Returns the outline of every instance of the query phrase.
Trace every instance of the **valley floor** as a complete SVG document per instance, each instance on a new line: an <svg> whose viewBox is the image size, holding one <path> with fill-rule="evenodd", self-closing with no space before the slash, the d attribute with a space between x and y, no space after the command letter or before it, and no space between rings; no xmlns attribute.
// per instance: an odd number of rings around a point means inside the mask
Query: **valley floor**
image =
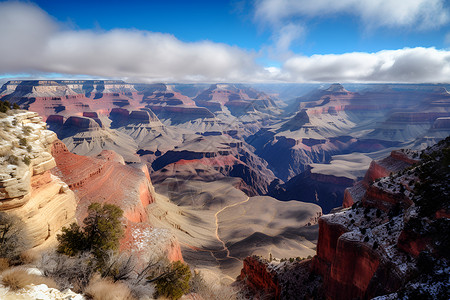
<svg viewBox="0 0 450 300"><path fill-rule="evenodd" d="M249 255L259 255L267 258L271 256L275 258L306 257L314 255L318 234L318 227L315 223L321 214L321 209L317 205L295 201L282 202L270 197L248 197L234 186L240 181L231 177L213 182L167 180L163 183L155 186L157 193L156 202L148 207L150 222L153 226L170 227L177 237L181 245L183 257L191 266L210 274L215 273L225 283L234 281L242 268L242 260Z"/></svg>

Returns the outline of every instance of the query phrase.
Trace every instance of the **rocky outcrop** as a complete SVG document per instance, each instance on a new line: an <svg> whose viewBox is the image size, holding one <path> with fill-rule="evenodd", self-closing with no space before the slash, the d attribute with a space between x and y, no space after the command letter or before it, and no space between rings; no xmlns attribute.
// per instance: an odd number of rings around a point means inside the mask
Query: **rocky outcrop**
<svg viewBox="0 0 450 300"><path fill-rule="evenodd" d="M418 151L404 149L392 151L389 156L383 159L375 161L372 161L363 179L352 187L347 188L344 195L343 207L349 207L364 198L370 201L377 199L386 204L379 203L379 208L383 209L386 205L391 206L392 203L396 203L399 201L408 203L407 206L411 205L411 199L406 199L404 193L389 193L385 190L381 190L377 189L378 184L368 188L371 183L383 177L385 177L411 166L419 162Z"/></svg>
<svg viewBox="0 0 450 300"><path fill-rule="evenodd" d="M77 210L77 219L81 221L85 216L90 203L95 202L116 204L124 210L124 215L126 219L132 222L141 222L147 219L145 207L154 201L154 191L147 173L144 173L140 168L124 165L121 157L114 152L105 150L98 157L90 157L77 155L69 152L66 147L62 142L58 141L52 144L52 153L57 163L57 167L52 172L62 178L67 183L69 187L75 191L80 200Z"/></svg>
<svg viewBox="0 0 450 300"><path fill-rule="evenodd" d="M64 123L64 128L66 128L70 130L74 130L75 127L78 131L95 131L100 129L100 125L91 118L87 117L83 117L71 116Z"/></svg>
<svg viewBox="0 0 450 300"><path fill-rule="evenodd" d="M167 259L170 261L183 261L180 245L177 239L170 230L162 228L155 228L149 224L145 223L128 223L125 231L125 235L121 242L120 251L129 251L134 254L139 258L139 262L144 264L149 262L153 263L162 260Z"/></svg>
<svg viewBox="0 0 450 300"><path fill-rule="evenodd" d="M322 275L323 281L323 288L327 299L369 299L377 295L392 292L399 288L403 281L402 276L406 276L405 272L413 266L408 263L408 257L392 247L392 243L401 232L401 226L394 226L389 229L393 237L385 240L385 233L381 234L386 229L382 226L377 227L382 219L365 219L362 207L340 213L323 216L319 221L319 237L316 256L314 257L311 269L314 273Z"/></svg>
<svg viewBox="0 0 450 300"><path fill-rule="evenodd" d="M241 274L237 278L238 282L246 286L248 293L246 297L250 299L324 299L323 293L320 289L321 282L320 277L312 275L310 272L311 259L307 259L293 258L283 261L276 259L270 262L262 258L255 256L244 258Z"/></svg>
<svg viewBox="0 0 450 300"><path fill-rule="evenodd" d="M238 280L242 282L253 291L265 296L266 297L271 297L271 299L280 299L281 287L276 276L274 271L269 270L268 266L267 261L263 259L256 256L251 256L244 259L243 264L243 268L240 275L239 274Z"/></svg>
<svg viewBox="0 0 450 300"><path fill-rule="evenodd" d="M37 113L15 111L9 116L0 118L0 125L2 129L0 145L1 152L0 177L0 211L18 215L24 222L31 239L32 247L44 248L56 242L56 233L64 226L75 220L76 197L65 182L51 173L56 165L54 158L50 153L52 144L57 140L56 134L45 129L45 124Z"/></svg>
<svg viewBox="0 0 450 300"><path fill-rule="evenodd" d="M445 197L448 192L448 163L444 162L448 158L449 138L423 151L420 157L413 151L394 151L389 158L381 161L383 163L400 161L406 166L410 166L413 161L416 165L408 169L404 169L369 184L362 200L353 204L351 208L319 218L319 237L316 255L313 260L312 271L323 277L323 288L327 299L370 299L376 296L395 292L411 280L425 280L429 282L441 281L443 285L448 285L447 281L442 281L438 275L448 272L439 268L448 264L448 257L446 247L447 241L445 229L449 226L448 219L437 218L439 212L448 210L449 202ZM428 254L433 256L425 265L423 260ZM410 284L416 290L421 284ZM438 293L446 294L445 290ZM436 202L433 197L440 200Z"/></svg>

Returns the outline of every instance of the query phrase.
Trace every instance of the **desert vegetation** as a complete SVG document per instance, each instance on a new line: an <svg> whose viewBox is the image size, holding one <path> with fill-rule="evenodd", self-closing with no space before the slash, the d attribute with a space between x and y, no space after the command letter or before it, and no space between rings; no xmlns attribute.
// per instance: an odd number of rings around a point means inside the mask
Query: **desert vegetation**
<svg viewBox="0 0 450 300"><path fill-rule="evenodd" d="M30 246L30 242L23 222L17 216L3 212L0 212L0 257L3 265L17 265L21 263L21 256Z"/></svg>
<svg viewBox="0 0 450 300"><path fill-rule="evenodd" d="M133 253L119 252L119 243L123 233L122 217L123 211L115 205L94 203L88 207L88 215L83 221L83 227L73 223L68 227L62 229L62 233L57 236L59 243L55 252L45 254L42 258L40 268L46 276L51 278L63 289L68 288L94 299L145 299L153 296L158 297L164 297L168 299L178 299L191 290L192 275L189 266L182 262L153 261L147 262L143 265ZM200 288L197 280L196 286L199 290L206 291L205 287Z"/></svg>

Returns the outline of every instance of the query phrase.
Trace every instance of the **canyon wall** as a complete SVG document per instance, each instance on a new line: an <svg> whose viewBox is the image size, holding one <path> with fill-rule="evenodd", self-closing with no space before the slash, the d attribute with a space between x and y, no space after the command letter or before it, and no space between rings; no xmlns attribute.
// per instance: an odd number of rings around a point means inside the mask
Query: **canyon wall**
<svg viewBox="0 0 450 300"><path fill-rule="evenodd" d="M0 118L0 126L3 126L0 147L2 154L0 169L0 211L17 215L24 221L27 231L30 236L32 246L41 249L56 243L56 233L63 227L74 221L77 202L75 194L69 189L68 185L50 172L57 166L54 159L50 153L52 145L57 139L56 134L47 130L45 124L36 112L16 112L6 117Z"/></svg>

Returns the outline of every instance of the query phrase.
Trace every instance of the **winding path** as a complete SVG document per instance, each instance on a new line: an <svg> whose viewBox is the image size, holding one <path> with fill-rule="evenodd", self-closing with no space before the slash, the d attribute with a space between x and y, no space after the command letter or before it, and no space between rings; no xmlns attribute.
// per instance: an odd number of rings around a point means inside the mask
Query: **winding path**
<svg viewBox="0 0 450 300"><path fill-rule="evenodd" d="M219 237L219 233L218 232L219 228L218 219L218 215L226 209L242 204L248 201L249 201L250 197L247 197L247 199L243 201L235 203L231 205L228 205L224 207L215 213L215 224L216 228L215 233L217 240L221 242L223 246L223 251L224 249L227 253L227 258L231 258L236 260L241 261L240 259L236 257L230 256L230 252L224 241Z"/></svg>

